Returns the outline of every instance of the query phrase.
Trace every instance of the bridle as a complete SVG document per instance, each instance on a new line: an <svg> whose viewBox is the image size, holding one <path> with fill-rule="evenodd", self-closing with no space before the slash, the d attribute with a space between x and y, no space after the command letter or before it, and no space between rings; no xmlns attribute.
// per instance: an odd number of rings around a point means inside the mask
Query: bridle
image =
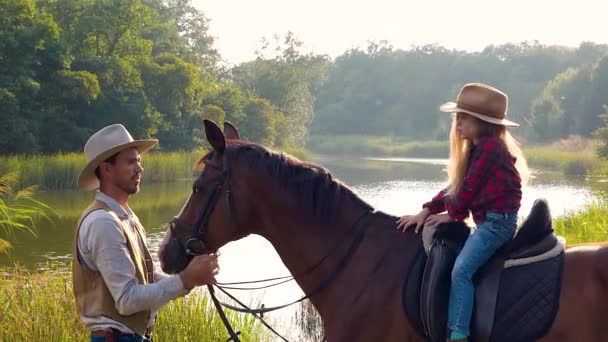
<svg viewBox="0 0 608 342"><path fill-rule="evenodd" d="M173 236L177 236L175 230L176 224L187 228L187 230L193 232L192 237L188 239L184 242L180 239L177 240L190 260L195 256L204 254L206 246L208 248L208 222L222 194L222 190L226 188L226 203L229 211L229 215L234 222L238 223L232 202L229 180L230 176L230 169L227 167L223 170L216 164L207 161L204 167L210 167L222 173L219 178L213 186L212 190L196 222L192 224L186 222L175 216L170 224L170 229ZM195 194L203 191L203 189L195 183L193 187L192 193Z"/></svg>
<svg viewBox="0 0 608 342"><path fill-rule="evenodd" d="M230 188L230 169L225 157L223 170L216 164L206 161L204 167L211 167L221 173L204 205L198 218L194 224L190 224L176 217L170 222L170 228L172 235L182 247L189 260L205 253L205 249L208 245L207 235L209 219L218 203L224 188L226 193L226 204L232 221L238 225L238 220L233 206ZM320 281L318 285L306 295L293 302L283 305L259 309L251 309L226 291L226 288L231 288L218 283L215 284L223 293L239 304L242 308L237 307L221 302L216 297L213 283L208 285L209 292L213 302L230 336L229 340L240 342L239 336L240 332L235 332L229 322L223 310L222 306L238 312L250 313L284 341L288 341L262 319L262 315L267 312L278 310L303 301L322 291L326 286L330 284L346 265L357 249L363 239L365 232L371 221L373 211L367 210L357 218L349 232L354 234L354 238L332 272ZM184 242L178 239L175 230L176 225L184 226L195 234ZM305 270L301 275L310 274L315 270L332 254L339 249L333 248L314 265ZM195 183L193 187L193 194L203 190ZM256 283L265 282L269 279L250 282L234 283L235 284ZM292 275L290 280L282 281L271 286L277 285L295 279ZM199 245L199 249L193 248ZM289 277L281 277L281 279Z"/></svg>

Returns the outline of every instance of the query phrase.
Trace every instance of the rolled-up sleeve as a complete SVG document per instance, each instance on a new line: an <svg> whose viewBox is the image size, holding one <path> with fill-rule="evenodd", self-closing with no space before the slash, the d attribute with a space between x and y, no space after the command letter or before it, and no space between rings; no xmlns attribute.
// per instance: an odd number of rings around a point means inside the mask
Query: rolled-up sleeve
<svg viewBox="0 0 608 342"><path fill-rule="evenodd" d="M432 198L432 200L423 204L423 208L428 208L431 214L435 214L440 213L446 210L445 197L445 195L447 191L447 189L442 189L437 195Z"/></svg>

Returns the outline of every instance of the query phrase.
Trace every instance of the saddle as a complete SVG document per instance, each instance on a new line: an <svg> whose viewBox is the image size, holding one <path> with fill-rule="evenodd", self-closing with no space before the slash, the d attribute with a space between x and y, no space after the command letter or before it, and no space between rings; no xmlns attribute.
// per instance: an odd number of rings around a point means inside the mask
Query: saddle
<svg viewBox="0 0 608 342"><path fill-rule="evenodd" d="M470 341L480 342L517 341L530 341L542 337L550 327L557 313L563 261L564 241L554 235L549 208L545 199L537 199L534 204L529 215L519 228L514 239L507 243L479 270L474 279L476 288ZM410 270L404 289L404 303L406 314L415 328L431 342L447 340L447 310L451 278L451 271L458 253L469 235L470 228L461 223L456 222L440 226L435 233L429 250L421 249ZM533 312L533 317L526 316L528 312ZM523 325L517 329L517 324Z"/></svg>

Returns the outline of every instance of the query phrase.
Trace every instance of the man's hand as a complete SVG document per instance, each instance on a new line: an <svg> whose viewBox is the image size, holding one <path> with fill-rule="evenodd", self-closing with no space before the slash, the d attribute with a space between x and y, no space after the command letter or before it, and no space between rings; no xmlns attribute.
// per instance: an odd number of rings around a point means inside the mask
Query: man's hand
<svg viewBox="0 0 608 342"><path fill-rule="evenodd" d="M190 290L197 286L211 284L215 282L215 275L219 274L218 258L218 254L206 254L194 257L183 271L179 273L181 279L185 289Z"/></svg>

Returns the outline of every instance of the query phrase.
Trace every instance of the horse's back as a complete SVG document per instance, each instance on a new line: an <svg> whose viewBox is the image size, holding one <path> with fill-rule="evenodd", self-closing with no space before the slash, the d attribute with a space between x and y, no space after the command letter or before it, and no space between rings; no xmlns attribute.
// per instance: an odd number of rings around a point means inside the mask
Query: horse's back
<svg viewBox="0 0 608 342"><path fill-rule="evenodd" d="M562 341L608 341L608 325L604 322L608 314L608 243L590 243L570 246L566 249L563 281L560 296L560 307L555 321L549 333L539 341L545 342Z"/></svg>

